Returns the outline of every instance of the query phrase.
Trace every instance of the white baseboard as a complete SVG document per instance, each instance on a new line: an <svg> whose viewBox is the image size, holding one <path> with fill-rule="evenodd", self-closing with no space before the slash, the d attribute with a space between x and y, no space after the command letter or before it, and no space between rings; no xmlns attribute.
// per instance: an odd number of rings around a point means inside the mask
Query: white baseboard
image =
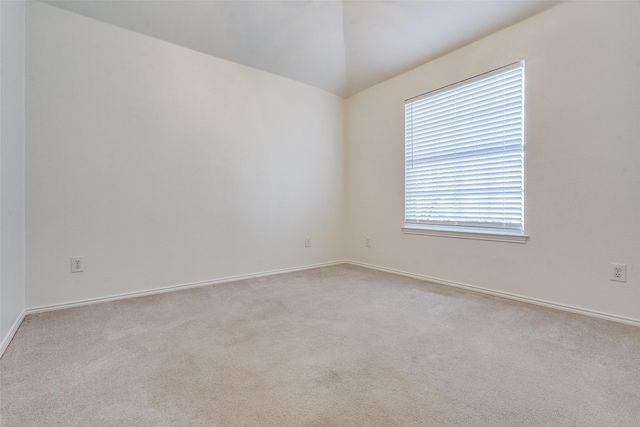
<svg viewBox="0 0 640 427"><path fill-rule="evenodd" d="M159 294L193 288L225 283L280 274L338 265L346 263L345 260L336 261L282 269L274 270L242 275L232 276L211 280L181 284L141 291L119 294L96 298L80 300L64 303L33 307L26 309L26 315L59 310L81 306L124 299Z"/></svg>
<svg viewBox="0 0 640 427"><path fill-rule="evenodd" d="M353 265L391 273L448 286L464 289L527 303L583 315L636 326L640 326L640 320L610 314L547 301L489 289L481 287L427 276L379 266L351 260L347 260L345 263Z"/></svg>
<svg viewBox="0 0 640 427"><path fill-rule="evenodd" d="M16 333L22 322L27 314L25 310L23 310L14 323L8 333L0 343L0 358L3 356L5 351L9 345Z"/></svg>
<svg viewBox="0 0 640 427"><path fill-rule="evenodd" d="M18 318L5 338L0 344L0 358L8 346L26 315L52 311L105 302L164 293L185 289L212 285L249 279L269 276L343 264L349 264L400 275L434 283L482 293L527 303L598 318L636 326L640 326L640 320L590 310L509 293L432 277L350 260L336 261L283 269L260 272L251 274L232 276L206 281L194 282L142 291L126 293L97 298L81 300L65 303L28 308Z"/></svg>

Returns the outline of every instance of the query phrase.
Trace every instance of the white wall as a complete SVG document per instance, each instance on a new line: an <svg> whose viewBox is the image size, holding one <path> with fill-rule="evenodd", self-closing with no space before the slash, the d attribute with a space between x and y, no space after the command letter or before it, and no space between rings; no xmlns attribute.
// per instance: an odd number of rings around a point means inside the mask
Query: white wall
<svg viewBox="0 0 640 427"><path fill-rule="evenodd" d="M25 306L25 192L24 179L25 161L24 157L25 145L25 102L24 98L25 90L24 52L25 34L25 6L24 2L0 1L0 169L0 356L22 317Z"/></svg>
<svg viewBox="0 0 640 427"><path fill-rule="evenodd" d="M32 308L195 282L335 261L344 259L343 170L343 99L319 89L163 42L39 3L29 3L27 10L27 307ZM69 256L85 256L86 272L71 274ZM312 248L304 249L304 236L312 237Z"/></svg>
<svg viewBox="0 0 640 427"><path fill-rule="evenodd" d="M568 2L348 99L345 118L342 99L308 86L198 53L38 3L27 5L27 306L32 308L169 286L340 260L343 256L343 235L347 238L347 256L354 261L619 316L640 321L640 191L640 120L640 5L636 2ZM403 100L520 59L526 59L526 228L531 240L525 245L401 234L403 211ZM607 265L611 260L628 264L628 283L609 282ZM70 274L69 256L85 255L86 272ZM346 169L347 217L343 216L343 177ZM304 235L314 238L310 250L303 247ZM365 248L364 236L373 236L373 247ZM343 156L343 129L347 134L346 160Z"/></svg>
<svg viewBox="0 0 640 427"><path fill-rule="evenodd" d="M640 2L570 2L561 5L349 98L347 105L347 167L348 257L355 261L429 277L640 320ZM526 245L402 234L403 214L403 176L404 100L521 59L526 59L525 228L531 239ZM626 284L608 281L608 263L612 261L628 264ZM373 247L365 248L365 236L373 237Z"/></svg>

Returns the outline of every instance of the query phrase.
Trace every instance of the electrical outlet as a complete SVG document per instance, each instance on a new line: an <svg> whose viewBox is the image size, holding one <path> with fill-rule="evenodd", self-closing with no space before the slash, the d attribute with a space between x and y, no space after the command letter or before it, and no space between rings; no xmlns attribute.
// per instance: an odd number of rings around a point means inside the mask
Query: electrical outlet
<svg viewBox="0 0 640 427"><path fill-rule="evenodd" d="M613 281L626 282L626 264L613 263L609 263L610 269L610 280Z"/></svg>
<svg viewBox="0 0 640 427"><path fill-rule="evenodd" d="M311 248L311 238L309 237L305 237L305 247L309 248L310 246Z"/></svg>
<svg viewBox="0 0 640 427"><path fill-rule="evenodd" d="M72 273L83 272L84 270L84 257L80 256L78 257L71 257L71 271Z"/></svg>
<svg viewBox="0 0 640 427"><path fill-rule="evenodd" d="M372 245L372 241L371 237L366 237L366 247L371 247Z"/></svg>

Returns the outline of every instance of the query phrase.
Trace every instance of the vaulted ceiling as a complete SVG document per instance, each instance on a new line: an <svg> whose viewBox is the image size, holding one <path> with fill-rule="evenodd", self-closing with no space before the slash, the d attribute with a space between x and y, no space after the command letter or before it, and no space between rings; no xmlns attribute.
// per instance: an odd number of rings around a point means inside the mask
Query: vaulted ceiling
<svg viewBox="0 0 640 427"><path fill-rule="evenodd" d="M136 0L121 1L89 0L80 1L50 0L45 2L86 16L198 51L286 77L347 97L360 91L553 6L558 1L540 0L479 0L465 1L449 0L387 1L277 0L246 1Z"/></svg>

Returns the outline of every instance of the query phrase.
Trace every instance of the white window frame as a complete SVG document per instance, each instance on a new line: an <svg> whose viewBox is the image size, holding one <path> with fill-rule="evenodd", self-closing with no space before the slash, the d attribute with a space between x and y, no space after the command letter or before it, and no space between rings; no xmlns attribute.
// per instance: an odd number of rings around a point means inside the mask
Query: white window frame
<svg viewBox="0 0 640 427"><path fill-rule="evenodd" d="M402 229L403 233L520 243L525 243L528 237L524 230L524 60L410 99L405 102L405 223ZM458 113L463 114L460 104L478 96L489 97L503 103L492 103L492 110L499 109L497 115L485 120L487 108L471 110L473 117L463 123ZM478 161L483 155L475 137L451 137L451 127L461 128L463 133L473 129L474 133L483 127L491 127L490 139L483 135L492 154L491 166L484 160ZM488 187L498 185L500 204L486 202L496 195ZM468 166L464 173L473 180L463 181L457 171L474 161L473 167ZM476 182L480 178L491 181L483 188L464 191L466 188L477 187ZM479 191L483 192L471 206L461 202L477 195ZM502 121L500 131L496 132L495 117ZM448 110L455 113L442 115L441 110L443 104ZM414 166L418 151L424 160ZM443 151L447 160L434 160ZM430 203L434 210L427 213L426 208ZM446 136L437 138L430 135L443 135L443 128ZM503 156L497 161L495 155ZM501 85L501 92L495 88ZM447 122L444 127L442 117Z"/></svg>

